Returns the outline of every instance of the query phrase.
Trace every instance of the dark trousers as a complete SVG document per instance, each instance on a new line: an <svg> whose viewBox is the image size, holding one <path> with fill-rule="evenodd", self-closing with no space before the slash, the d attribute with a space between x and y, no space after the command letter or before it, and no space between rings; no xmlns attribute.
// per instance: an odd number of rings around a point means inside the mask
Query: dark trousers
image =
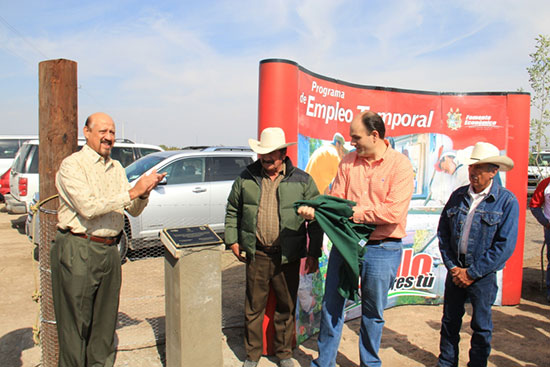
<svg viewBox="0 0 550 367"><path fill-rule="evenodd" d="M465 312L465 303L468 298L471 302L473 311L471 323L472 332L471 347L469 353L469 367L486 367L491 348L492 330L493 329L491 308L496 298L497 290L496 273L491 273L482 278L478 279L467 288L460 288L453 283L449 272L446 279L444 298L444 307L441 330L439 367L445 367L458 366L460 331L462 323L462 318Z"/></svg>
<svg viewBox="0 0 550 367"><path fill-rule="evenodd" d="M295 310L299 280L300 260L281 265L281 257L280 253L270 255L258 250L253 261L247 260L246 271L245 327L245 347L247 354L247 360L258 361L262 355L263 345L263 336L262 329L265 310L271 284L276 298L276 306L274 316L274 323L275 333L273 345L276 356L281 359L292 358L292 345L295 333Z"/></svg>
<svg viewBox="0 0 550 367"><path fill-rule="evenodd" d="M51 250L52 291L59 341L59 367L113 367L115 358L114 335L117 319L121 278L120 258L116 246L108 246L75 236L69 233L57 233L56 238Z"/></svg>

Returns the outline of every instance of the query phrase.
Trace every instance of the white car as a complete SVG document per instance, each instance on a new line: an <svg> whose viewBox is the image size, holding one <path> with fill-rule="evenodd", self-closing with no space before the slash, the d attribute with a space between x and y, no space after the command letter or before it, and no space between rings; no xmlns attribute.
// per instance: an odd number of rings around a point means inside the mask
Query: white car
<svg viewBox="0 0 550 367"><path fill-rule="evenodd" d="M223 234L226 203L233 182L256 158L256 154L247 147L211 147L198 150L167 151L151 154L138 160L125 169L130 184L135 184L139 178L155 169L160 173L167 172L166 178L150 193L148 205L137 218L127 214L124 234L120 243L121 257L126 253L125 245L132 250L159 245L159 232L164 228L175 228L187 226L208 225L216 232Z"/></svg>
<svg viewBox="0 0 550 367"><path fill-rule="evenodd" d="M550 150L546 150L538 153L537 161L538 165L528 167L528 195L532 195L535 191L538 184L541 180L549 176L550 176Z"/></svg>
<svg viewBox="0 0 550 367"><path fill-rule="evenodd" d="M10 191L9 182L9 170L22 144L26 141L39 138L37 136L27 135L0 135L0 203L4 201L4 195L8 195Z"/></svg>
<svg viewBox="0 0 550 367"><path fill-rule="evenodd" d="M38 172L39 152L39 140L31 140L23 143L12 165L10 175L10 194L6 195L5 199L7 212L16 213L22 214L27 213L34 194L39 191L39 176ZM155 145L141 144L134 143L126 139L117 139L111 151L111 157L119 161L125 167L136 160L150 153L155 152L163 151L163 149ZM79 150L85 143L85 139L79 139L78 144Z"/></svg>
<svg viewBox="0 0 550 367"><path fill-rule="evenodd" d="M4 174L8 170L9 170L18 151L23 143L30 140L39 138L37 136L29 135L8 135L4 136L0 136L0 176Z"/></svg>

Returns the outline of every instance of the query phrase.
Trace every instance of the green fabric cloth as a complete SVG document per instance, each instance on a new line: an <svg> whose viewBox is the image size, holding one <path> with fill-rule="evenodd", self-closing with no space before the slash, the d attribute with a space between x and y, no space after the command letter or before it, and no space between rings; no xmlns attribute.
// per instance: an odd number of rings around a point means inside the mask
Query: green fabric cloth
<svg viewBox="0 0 550 367"><path fill-rule="evenodd" d="M364 254L364 247L368 241L370 235L375 228L374 225L353 222L351 218L353 215L353 207L356 203L348 200L326 195L322 195L312 200L299 200L294 203L295 211L301 206L309 206L315 208L315 218L323 230L340 253L345 261L339 271L340 279L338 291L344 298L358 300L358 280L360 276L360 269L361 259Z"/></svg>

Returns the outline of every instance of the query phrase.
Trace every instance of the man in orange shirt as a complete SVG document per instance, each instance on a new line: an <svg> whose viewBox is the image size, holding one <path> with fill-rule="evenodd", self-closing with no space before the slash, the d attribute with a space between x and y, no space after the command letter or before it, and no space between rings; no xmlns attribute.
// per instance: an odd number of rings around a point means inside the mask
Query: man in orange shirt
<svg viewBox="0 0 550 367"><path fill-rule="evenodd" d="M353 221L359 223L367 223L377 225L367 243L361 266L361 293L362 315L360 333L360 366L382 366L378 353L384 323L383 311L387 303L388 292L395 277L402 257L402 238L406 236L405 229L407 212L414 188L414 175L412 165L406 156L394 150L385 138L385 123L378 114L368 111L356 116L350 126L351 144L357 149L345 156L339 166L336 178L330 192L334 196L355 201ZM311 363L312 367L334 366L344 322L344 308L346 300L337 290L339 283L340 267L344 266L342 257L337 249L333 246L329 259L322 309L321 323L318 341L319 357ZM310 221L315 217L315 210L310 207L300 207L298 213Z"/></svg>

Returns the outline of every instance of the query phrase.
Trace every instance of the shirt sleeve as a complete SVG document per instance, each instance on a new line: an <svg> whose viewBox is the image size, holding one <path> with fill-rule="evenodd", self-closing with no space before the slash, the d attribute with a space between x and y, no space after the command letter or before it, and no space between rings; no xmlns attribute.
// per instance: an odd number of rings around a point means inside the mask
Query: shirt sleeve
<svg viewBox="0 0 550 367"><path fill-rule="evenodd" d="M239 176L234 182L231 189L228 199L226 208L225 223L225 230L224 237L226 245L229 246L239 241L238 231L239 219L241 215L241 180L242 180Z"/></svg>
<svg viewBox="0 0 550 367"><path fill-rule="evenodd" d="M336 176L333 183L330 191L330 195L341 198L346 198L349 177L348 173L349 169L349 165L345 157L340 163L337 170Z"/></svg>
<svg viewBox="0 0 550 367"><path fill-rule="evenodd" d="M131 201L130 205L125 206L125 208L129 214L135 217L139 216L143 211L147 205L149 198L141 199L138 197ZM125 183L126 191L128 194L129 199L129 190L131 189L131 185L128 183L126 175L124 169L119 172L121 172L121 178Z"/></svg>
<svg viewBox="0 0 550 367"><path fill-rule="evenodd" d="M98 197L91 188L87 178L86 170L74 159L69 158L63 161L57 174L56 179L56 186L59 194L64 201L76 211L79 215L88 220L93 219L119 209L132 205L128 189L128 181L119 192L109 197Z"/></svg>
<svg viewBox="0 0 550 367"><path fill-rule="evenodd" d="M455 206L455 200L456 192L451 195L441 214L437 230L437 235L439 244L439 248L442 260L448 270L452 269L458 266L456 252L452 250L451 243L451 225L448 212L450 207Z"/></svg>
<svg viewBox="0 0 550 367"><path fill-rule="evenodd" d="M544 206L545 200L544 194L545 190L549 184L550 182L550 177L548 177L540 182L537 187L530 201L529 206L531 208L540 208Z"/></svg>

